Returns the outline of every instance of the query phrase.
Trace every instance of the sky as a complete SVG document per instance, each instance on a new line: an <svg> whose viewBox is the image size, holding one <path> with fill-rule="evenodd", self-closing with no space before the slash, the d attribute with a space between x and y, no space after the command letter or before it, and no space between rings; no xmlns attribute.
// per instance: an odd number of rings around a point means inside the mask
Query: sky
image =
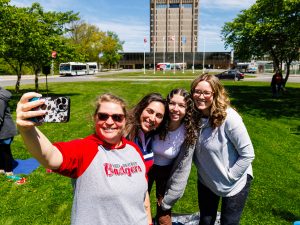
<svg viewBox="0 0 300 225"><path fill-rule="evenodd" d="M28 7L34 2L38 2L43 7L45 11L59 11L63 12L68 11L78 12L81 19L86 22L98 26L101 31L114 31L124 43L123 48L124 52L143 52L145 48L147 53L150 48L149 44L150 24L150 0L11 0L10 4L20 7ZM256 0L200 0L199 21L199 26L198 51L215 52L221 52L226 51L228 52L232 49L226 49L221 38L221 29L225 22L230 22L244 9L249 8ZM144 36L148 41L144 47Z"/></svg>

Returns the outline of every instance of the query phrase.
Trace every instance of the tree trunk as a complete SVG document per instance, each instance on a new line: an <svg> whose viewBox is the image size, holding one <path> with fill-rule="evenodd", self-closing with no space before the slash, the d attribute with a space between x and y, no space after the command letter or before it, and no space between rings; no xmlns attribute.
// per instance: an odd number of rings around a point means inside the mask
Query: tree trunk
<svg viewBox="0 0 300 225"><path fill-rule="evenodd" d="M270 54L273 61L273 63L274 71L278 71L280 68L280 61L276 56L276 55L273 50L274 49L271 49Z"/></svg>
<svg viewBox="0 0 300 225"><path fill-rule="evenodd" d="M17 80L15 88L16 93L19 93L20 88L20 84L22 72L21 73L22 69L22 63L20 63L18 68L17 66L16 68L17 76Z"/></svg>
<svg viewBox="0 0 300 225"><path fill-rule="evenodd" d="M39 92L39 88L38 77L38 73L35 73L35 91L38 92Z"/></svg>
<svg viewBox="0 0 300 225"><path fill-rule="evenodd" d="M38 78L38 74L40 70L37 68L33 71L35 71L35 91L38 92L39 92L39 87Z"/></svg>
<svg viewBox="0 0 300 225"><path fill-rule="evenodd" d="M20 73L18 74L17 75L17 81L15 87L16 94L17 93L19 93L20 87L21 73Z"/></svg>
<svg viewBox="0 0 300 225"><path fill-rule="evenodd" d="M286 62L286 68L287 66L286 73L286 74L283 85L285 87L286 84L288 80L290 72L290 68L291 62Z"/></svg>
<svg viewBox="0 0 300 225"><path fill-rule="evenodd" d="M20 89L20 84L22 72L22 67L23 63L18 61L20 63L16 63L16 64L8 58L4 57L4 60L10 65L13 70L17 75L17 81L15 85L15 89L16 93L18 93Z"/></svg>

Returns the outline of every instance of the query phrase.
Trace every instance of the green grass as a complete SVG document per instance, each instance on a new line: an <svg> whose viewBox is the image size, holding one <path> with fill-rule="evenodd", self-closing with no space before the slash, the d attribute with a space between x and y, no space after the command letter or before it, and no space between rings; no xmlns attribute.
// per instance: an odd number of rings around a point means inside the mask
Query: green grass
<svg viewBox="0 0 300 225"><path fill-rule="evenodd" d="M300 84L288 83L287 88L288 92L279 99L272 99L269 83L257 82L243 82L223 81L230 95L233 105L242 116L254 145L256 157L253 163L254 177L251 190L242 218L241 224L263 225L274 224L290 224L296 220L300 220L300 168L299 164L300 158L300 143L299 139L300 129L300 104L299 100L300 92ZM0 193L1 197L0 212L0 224L69 224L72 201L72 190L69 178L46 173L44 168L40 167L27 177L28 182L20 187L0 176ZM92 132L93 128L91 117L93 110L93 105L97 95L108 92L121 96L127 101L129 107L133 106L141 97L150 92L160 92L165 96L170 90L176 87L183 87L189 89L190 80L172 81L137 81L123 81L75 83L49 84L50 94L57 95L67 95L71 97L71 119L69 123L63 124L45 124L39 128L48 136L51 141L63 141L86 136ZM185 193L182 199L177 202L173 210L175 212L190 213L198 211L196 184L197 180L195 167L193 167ZM12 146L14 158L25 159L30 157L23 144L20 136L16 136ZM14 93L11 106L14 111L20 95ZM21 86L23 93L35 89L33 85ZM127 74L113 75L118 77L135 76L142 77L141 73ZM155 215L155 204L154 191L152 191L152 211ZM190 74L186 74L187 79L192 79ZM45 90L45 86L41 84L41 90ZM176 76L183 75L176 72ZM13 91L13 86L9 90Z"/></svg>
<svg viewBox="0 0 300 225"><path fill-rule="evenodd" d="M121 72L117 74L114 74L98 75L99 78L112 78L117 76L119 78L132 78L134 77L138 79L149 79L153 78L158 79L184 79L182 80L190 79L194 79L197 75L202 73L202 70L195 70L193 74L191 70L185 70L184 74L182 70L176 70L175 75L173 70L169 70L164 72L162 71L155 71L155 75L153 70L146 70L144 75L143 72ZM253 74L245 74L246 79L247 78L253 78L257 76ZM208 73L215 74L220 73L218 72L210 72Z"/></svg>
<svg viewBox="0 0 300 225"><path fill-rule="evenodd" d="M106 78L112 78L118 76L116 77L123 78L132 78L134 77L138 79L153 79L151 78L160 79L167 79L165 78L172 79L193 79L201 72L197 71L193 74L192 71L189 70L184 73L181 72L183 71L176 71L174 75L173 69L172 71L165 71L165 73L162 72L164 71L157 71L156 70L155 75L153 70L146 70L145 74L142 73L144 72L124 72L116 74L110 74L102 75L98 75L99 78L103 77Z"/></svg>

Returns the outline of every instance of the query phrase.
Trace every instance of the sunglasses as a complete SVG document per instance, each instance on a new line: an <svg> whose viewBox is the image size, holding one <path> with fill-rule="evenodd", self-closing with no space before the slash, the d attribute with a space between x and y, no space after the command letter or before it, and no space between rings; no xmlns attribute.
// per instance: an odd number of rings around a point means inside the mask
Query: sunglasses
<svg viewBox="0 0 300 225"><path fill-rule="evenodd" d="M110 115L106 113L97 113L97 116L100 121L107 121L110 116L114 122L122 122L124 120L125 116L124 114L114 114Z"/></svg>

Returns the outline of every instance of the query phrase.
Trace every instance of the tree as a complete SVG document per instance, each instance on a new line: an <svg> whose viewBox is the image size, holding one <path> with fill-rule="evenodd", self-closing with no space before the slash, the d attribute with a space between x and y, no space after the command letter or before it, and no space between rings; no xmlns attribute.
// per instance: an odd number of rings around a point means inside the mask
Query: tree
<svg viewBox="0 0 300 225"><path fill-rule="evenodd" d="M243 11L231 22L226 22L222 29L222 34L226 47L230 46L234 49L236 57L242 60L248 60L251 58L261 58L265 55L269 55L273 59L274 68L278 70L282 68L282 63L285 62L287 67L285 79L285 83L288 80L291 62L295 60L299 60L300 36L300 0L257 0L255 4L248 9Z"/></svg>
<svg viewBox="0 0 300 225"><path fill-rule="evenodd" d="M34 3L31 7L17 7L9 5L9 0L1 0L0 5L1 8L0 33L1 46L0 55L14 70L18 77L15 88L17 93L19 91L22 72L22 67L26 64L33 66L36 76L36 87L38 90L38 82L37 75L43 65L49 63L51 50L57 47L57 40L66 32L65 28L65 24L71 22L69 21L80 19L72 12L61 13L51 12L44 12L42 8L38 3Z"/></svg>
<svg viewBox="0 0 300 225"><path fill-rule="evenodd" d="M66 45L64 39L62 39L62 35L66 33L68 30L65 25L75 20L79 20L78 15L73 13L72 11L64 12L44 12L42 8L39 3L33 3L31 7L25 9L29 15L31 19L28 25L27 29L35 31L29 34L32 41L29 47L28 57L28 62L32 67L34 71L35 75L35 88L38 92L38 75L42 70L42 68L46 66L50 66L51 58L51 54L52 50L60 50L60 54L70 49L70 46Z"/></svg>
<svg viewBox="0 0 300 225"><path fill-rule="evenodd" d="M107 31L107 33L106 37L103 41L103 55L102 59L105 65L109 66L110 69L112 66L117 64L121 58L121 55L118 53L123 50L123 46L124 42L119 40L118 35L115 33L111 31Z"/></svg>
<svg viewBox="0 0 300 225"><path fill-rule="evenodd" d="M85 61L98 61L98 56L101 51L102 53L102 48L103 44L102 43L105 37L105 32L101 31L99 28L94 25L91 25L81 21L78 22L73 22L70 28L69 36L70 42L72 45L77 46L77 50L82 53L81 54L85 56Z"/></svg>
<svg viewBox="0 0 300 225"><path fill-rule="evenodd" d="M26 61L28 49L28 45L26 36L28 35L27 30L23 29L27 25L28 17L24 9L18 8L14 6L10 6L8 1L1 1L1 12L0 29L1 49L0 53L2 58L9 64L17 75L16 91L18 92L19 88L22 70L23 65Z"/></svg>

